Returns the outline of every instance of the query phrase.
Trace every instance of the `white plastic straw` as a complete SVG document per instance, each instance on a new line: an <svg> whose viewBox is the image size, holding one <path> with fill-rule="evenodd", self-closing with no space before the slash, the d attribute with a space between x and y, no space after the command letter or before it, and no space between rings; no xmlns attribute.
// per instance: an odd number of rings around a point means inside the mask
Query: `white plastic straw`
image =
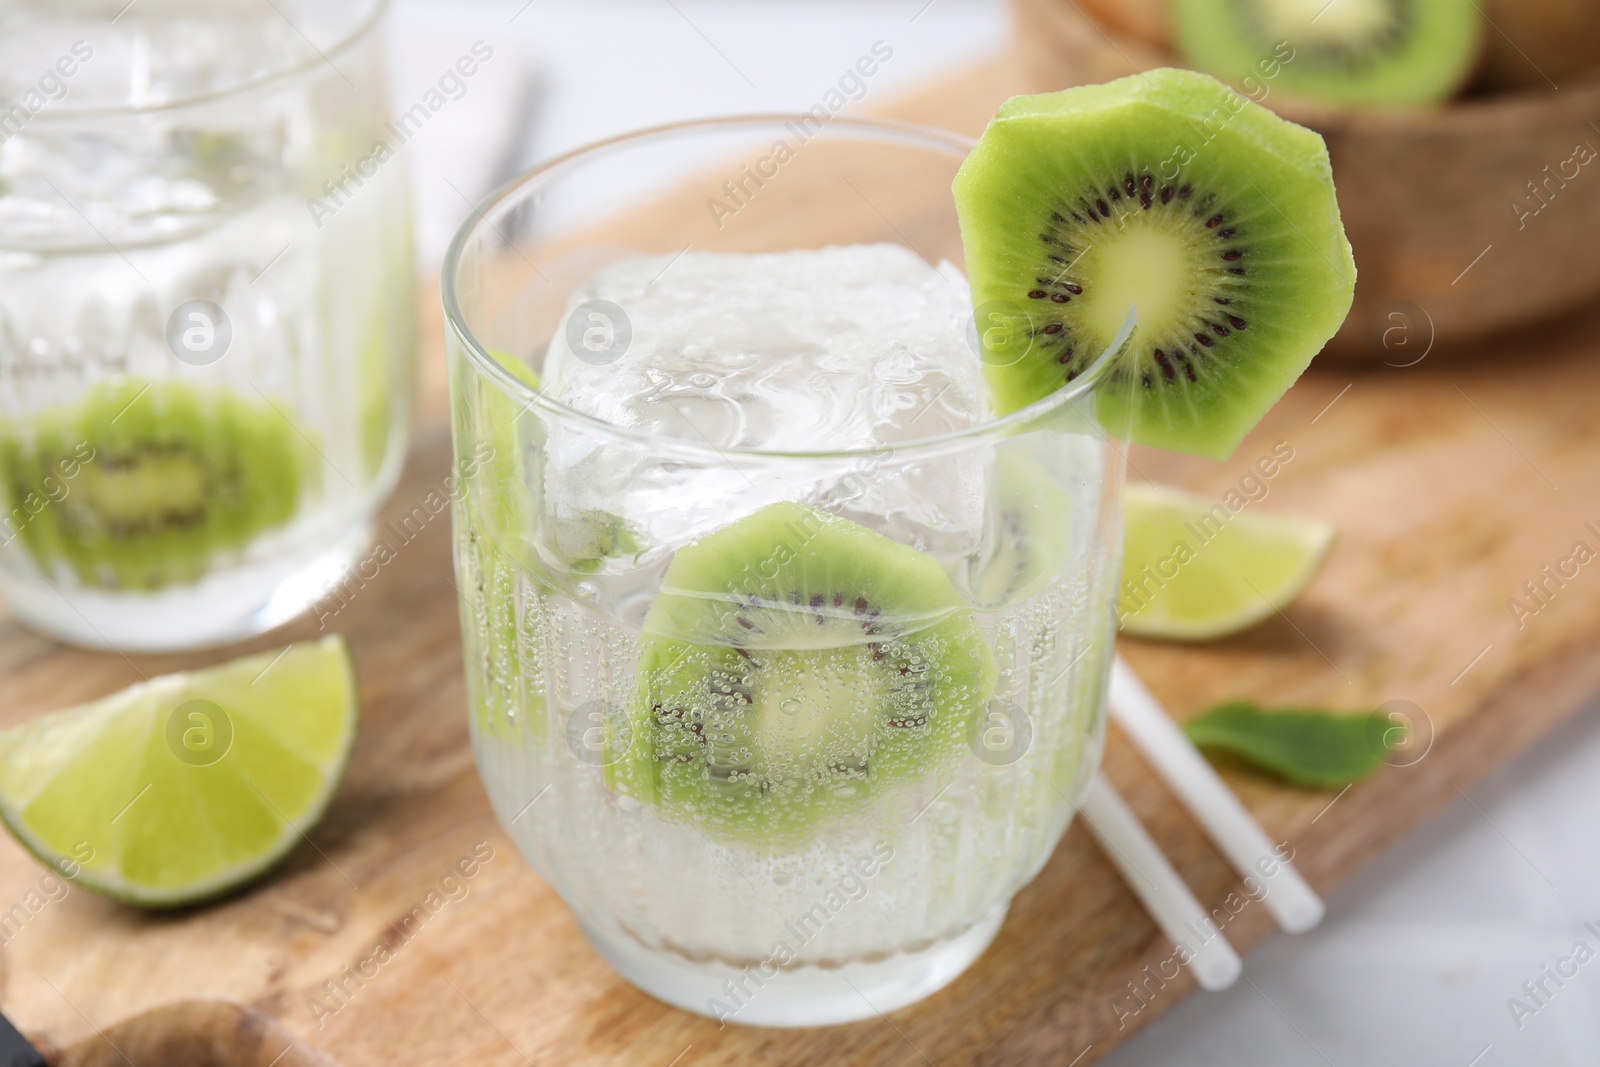
<svg viewBox="0 0 1600 1067"><path fill-rule="evenodd" d="M1232 986L1243 969L1238 955L1103 773L1095 774L1079 811L1109 857L1167 937L1187 952L1187 962L1201 988L1214 991Z"/></svg>
<svg viewBox="0 0 1600 1067"><path fill-rule="evenodd" d="M1288 861L1281 857L1264 831L1119 655L1113 664L1110 698L1111 715L1240 873L1264 885L1263 902L1285 932L1302 933L1318 925L1326 911L1323 901Z"/></svg>

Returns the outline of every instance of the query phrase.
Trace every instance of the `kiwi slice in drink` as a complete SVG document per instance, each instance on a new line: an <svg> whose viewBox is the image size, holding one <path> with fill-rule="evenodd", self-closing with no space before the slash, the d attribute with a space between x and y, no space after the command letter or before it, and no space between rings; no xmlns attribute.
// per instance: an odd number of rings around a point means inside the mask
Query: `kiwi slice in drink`
<svg viewBox="0 0 1600 1067"><path fill-rule="evenodd" d="M1002 319L1008 328L980 330L985 373L1001 411L1021 409L1078 377L1114 341L1133 306L1139 318L1131 347L1118 361L1118 373L1134 378L1127 388L1103 388L1095 401L1102 424L1125 427L1142 443L1219 458L1228 456L1341 325L1352 303L1355 269L1338 211L1326 147L1319 135L1277 117L1202 73L1164 69L1099 85L1013 99L1004 104L956 175L954 190L975 306L986 327Z"/></svg>
<svg viewBox="0 0 1600 1067"><path fill-rule="evenodd" d="M459 418L476 419L482 449L475 464L481 471L478 509L501 547L546 578L585 576L601 569L608 559L636 556L644 547L624 518L596 508L560 516L546 506L542 469L537 455L545 448L547 431L542 416L492 383L476 379L476 392ZM502 349L488 349L491 356L511 375L535 390L543 389L542 377L527 362Z"/></svg>
<svg viewBox="0 0 1600 1067"><path fill-rule="evenodd" d="M963 749L968 725L992 694L997 669L990 649L969 609L935 559L860 525L799 504L775 503L677 551L644 623L638 690L625 755L606 771L613 788L721 835L760 841L809 836L895 789L932 783Z"/></svg>
<svg viewBox="0 0 1600 1067"><path fill-rule="evenodd" d="M543 447L543 427L537 415L489 381L472 374L464 376L470 384L455 396L457 424L471 426L479 448L472 458L458 457L477 473L470 483L474 510L491 535L508 550L521 544L532 528L534 514L541 506L542 482L529 476L523 441L529 438L534 446ZM491 355L516 378L535 389L543 387L539 375L526 362L507 352L491 349Z"/></svg>
<svg viewBox="0 0 1600 1067"><path fill-rule="evenodd" d="M1196 66L1249 90L1254 97L1275 91L1313 101L1356 106L1403 106L1432 104L1453 96L1471 76L1483 46L1485 20L1477 0L1172 0L1173 31L1178 48Z"/></svg>
<svg viewBox="0 0 1600 1067"><path fill-rule="evenodd" d="M293 519L305 490L319 472L300 433L271 405L246 400L225 389L201 387L175 380L118 379L95 386L78 404L41 413L0 428L0 502L17 538L46 573L63 566L85 586L114 592L149 591L198 580L220 554L241 549L256 536Z"/></svg>
<svg viewBox="0 0 1600 1067"><path fill-rule="evenodd" d="M1072 500L1064 488L1019 441L998 448L991 474L992 491L987 504L980 544L968 560L963 574L958 576L969 599L980 608L995 609L1022 601L1039 592L1068 565L1073 531Z"/></svg>

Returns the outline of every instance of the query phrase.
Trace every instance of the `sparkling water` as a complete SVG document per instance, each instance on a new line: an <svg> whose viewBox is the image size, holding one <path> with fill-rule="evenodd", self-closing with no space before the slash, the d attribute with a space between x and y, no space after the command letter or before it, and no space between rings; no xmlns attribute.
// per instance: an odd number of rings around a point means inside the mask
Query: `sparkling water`
<svg viewBox="0 0 1600 1067"><path fill-rule="evenodd" d="M491 802L531 863L564 895L608 959L676 1002L742 1021L801 1017L761 1009L780 995L747 985L730 1000L714 993L721 979L774 972L790 983L916 971L940 947L976 936L966 962L986 944L1012 895L1040 869L1066 826L1101 748L1117 542L1115 455L1083 418L932 446L926 440L989 420L981 365L968 340L968 297L960 274L897 246L871 245L749 256L700 254L634 259L607 268L577 292L542 364L544 391L576 409L641 437L519 409L454 351L458 428L514 456L469 473L455 528L474 743ZM828 813L795 833L765 834L692 803L681 807L637 795L620 770L652 743L641 695L658 675L643 626L669 563L688 543L785 499L840 515L923 553L944 570L995 665L994 691L965 724L960 744L900 779L839 779ZM856 450L848 456L798 459L750 454L747 450ZM796 701L790 730L806 733L826 710ZM573 528L597 528L584 559L572 559ZM691 664L716 662L727 646L704 645L687 653ZM819 654L816 637L796 638L797 659ZM886 608L890 628L924 626ZM663 987L639 976L667 965Z"/></svg>

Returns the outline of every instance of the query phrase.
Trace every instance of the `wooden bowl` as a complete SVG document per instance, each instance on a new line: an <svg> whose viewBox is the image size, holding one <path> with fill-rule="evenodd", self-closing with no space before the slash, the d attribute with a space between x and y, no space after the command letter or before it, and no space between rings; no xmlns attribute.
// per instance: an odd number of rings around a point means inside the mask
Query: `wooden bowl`
<svg viewBox="0 0 1600 1067"><path fill-rule="evenodd" d="M1354 307L1343 329L1330 343L1324 356L1403 364L1433 345L1475 341L1585 305L1600 295L1600 131L1600 77L1564 78L1560 91L1534 89L1465 100L1433 110L1383 112L1320 108L1274 96L1269 82L1264 104L1321 132L1328 143L1342 212L1359 270ZM1015 0L1021 58L1036 92L1096 82L1179 62L1146 33L1091 20L1073 0Z"/></svg>

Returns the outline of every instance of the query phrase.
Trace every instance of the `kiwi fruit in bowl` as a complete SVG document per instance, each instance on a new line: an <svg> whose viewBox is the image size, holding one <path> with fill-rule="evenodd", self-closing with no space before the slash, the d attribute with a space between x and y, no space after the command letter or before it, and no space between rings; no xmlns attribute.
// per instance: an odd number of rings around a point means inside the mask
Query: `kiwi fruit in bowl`
<svg viewBox="0 0 1600 1067"><path fill-rule="evenodd" d="M1528 17L1564 15L1560 34L1596 42L1585 55L1600 59L1600 28L1584 21L1562 0L1477 0L1492 22L1485 71L1470 93L1444 107L1367 108L1318 105L1277 91L1259 70L1233 72L1238 92L1323 135L1336 177L1343 220L1361 270L1352 311L1321 357L1353 363L1404 367L1426 352L1433 363L1492 350L1516 330L1589 306L1600 291L1600 258L1591 253L1600 225L1600 185L1584 178L1600 150L1600 140L1587 125L1600 111L1600 69L1550 75L1559 91L1534 68L1548 58L1532 50L1495 59L1505 48L1506 11L1527 9ZM1091 20L1074 0L1016 0L1028 31L1022 36L1030 88L1052 89L1114 79L1178 62L1172 51ZM1511 77L1521 91L1493 91L1492 73L1513 63L1522 65ZM1584 54L1566 57L1587 67Z"/></svg>
<svg viewBox="0 0 1600 1067"><path fill-rule="evenodd" d="M624 755L606 769L612 788L716 835L752 841L794 840L818 832L886 791L917 786L964 753L966 730L993 692L998 670L987 641L942 567L933 558L858 524L797 503L777 502L678 550L644 623L637 694Z"/></svg>
<svg viewBox="0 0 1600 1067"><path fill-rule="evenodd" d="M978 308L1004 307L1022 326L984 332L984 370L999 410L1012 412L1042 398L1081 374L1091 360L1114 343L1131 307L1138 312L1132 347L1120 364L1134 379L1132 390L1100 390L1097 405L1105 426L1126 426L1141 443L1217 458L1227 457L1340 327L1351 305L1356 270L1340 219L1326 147L1317 133L1287 122L1202 73L1164 68L1103 84L1011 99L1002 106L955 177L954 190L974 302Z"/></svg>
<svg viewBox="0 0 1600 1067"><path fill-rule="evenodd" d="M16 529L16 539L44 573L67 571L83 586L110 592L148 592L200 580L220 557L243 550L255 537L290 522L320 472L305 438L275 408L222 389L178 381L120 378L96 384L80 401L0 425L0 504L8 516L29 515Z"/></svg>
<svg viewBox="0 0 1600 1067"><path fill-rule="evenodd" d="M1485 24L1475 0L1171 0L1172 36L1179 52L1196 67L1236 84L1250 81L1307 100L1338 105L1387 107L1429 105L1451 98L1467 84L1482 54Z"/></svg>

